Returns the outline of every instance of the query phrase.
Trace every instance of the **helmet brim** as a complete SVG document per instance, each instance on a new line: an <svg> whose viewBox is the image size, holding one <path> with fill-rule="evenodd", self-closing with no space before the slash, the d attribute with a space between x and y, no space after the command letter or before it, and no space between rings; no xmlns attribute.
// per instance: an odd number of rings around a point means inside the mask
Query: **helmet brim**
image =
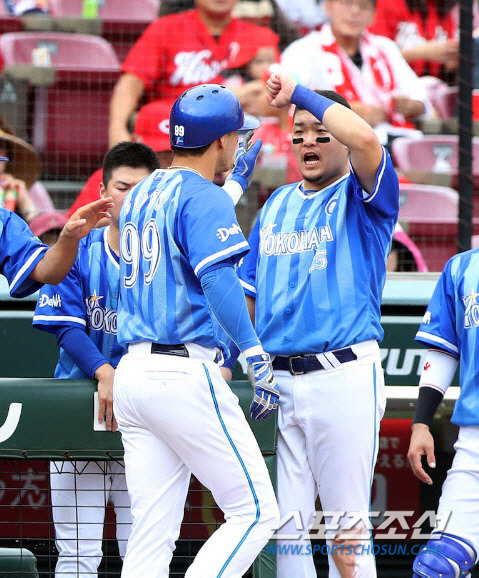
<svg viewBox="0 0 479 578"><path fill-rule="evenodd" d="M248 114L244 114L244 122L241 128L237 130L241 131L256 130L254 129L260 128L259 127L261 123L259 119L253 116Z"/></svg>

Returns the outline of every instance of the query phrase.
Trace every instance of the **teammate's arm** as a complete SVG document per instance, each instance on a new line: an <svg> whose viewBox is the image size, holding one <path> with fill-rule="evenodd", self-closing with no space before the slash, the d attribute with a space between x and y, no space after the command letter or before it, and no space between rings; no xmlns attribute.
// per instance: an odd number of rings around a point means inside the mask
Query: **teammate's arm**
<svg viewBox="0 0 479 578"><path fill-rule="evenodd" d="M429 428L437 408L441 402L446 391L452 381L458 362L456 358L444 350L433 348L428 351L419 384L419 396L416 405L415 414L412 426L412 433L407 457L414 475L426 484L432 484L432 480L422 466L422 455L426 456L427 465L431 468L435 468L434 440Z"/></svg>
<svg viewBox="0 0 479 578"><path fill-rule="evenodd" d="M32 271L29 276L36 281L55 285L62 281L72 267L77 255L79 240L84 237L95 227L99 220L105 217L109 217L108 209L113 206L112 197L108 197L96 201L82 207L76 211L65 225L57 242L51 248L46 251L44 256Z"/></svg>
<svg viewBox="0 0 479 578"><path fill-rule="evenodd" d="M279 396L279 392L273 372L270 357L264 350L256 334L249 316L242 287L231 262L227 261L219 263L200 274L200 281L207 301L216 318L225 331L245 355L248 366L248 377L253 387L255 392L251 408L252 419L266 419L277 407Z"/></svg>
<svg viewBox="0 0 479 578"><path fill-rule="evenodd" d="M98 381L98 392L99 404L98 419L101 424L105 420L107 430L116 431L117 427L113 412L113 388L114 368L108 362L95 344L86 333L84 329L76 326L57 326L55 331L58 345L65 351L76 366L87 376Z"/></svg>
<svg viewBox="0 0 479 578"><path fill-rule="evenodd" d="M113 90L110 105L109 140L110 148L122 141L131 141L131 135L127 129L127 124L130 117L137 107L144 90L144 84L138 77L130 73L124 73L119 78Z"/></svg>
<svg viewBox="0 0 479 578"><path fill-rule="evenodd" d="M267 82L268 93L267 98L270 105L279 108L287 106L291 103L295 104L307 110L321 121L330 134L347 147L350 153L350 159L360 183L367 192L372 192L376 181L377 172L383 157L383 149L371 126L354 112L341 104L332 101L297 83L288 75L282 72L278 74L272 74Z"/></svg>

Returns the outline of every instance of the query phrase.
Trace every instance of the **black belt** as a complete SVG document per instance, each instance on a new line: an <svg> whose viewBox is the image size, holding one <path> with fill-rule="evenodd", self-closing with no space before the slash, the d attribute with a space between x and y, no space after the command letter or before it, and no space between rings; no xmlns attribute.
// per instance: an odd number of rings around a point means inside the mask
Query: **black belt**
<svg viewBox="0 0 479 578"><path fill-rule="evenodd" d="M276 356L272 363L273 369L290 371L291 375L301 375L313 371L328 369L333 368L332 364L323 365L318 359L316 355L310 354L303 355L283 356ZM349 346L345 348L339 349L327 352L328 355L333 355L340 364L356 360L357 356Z"/></svg>
<svg viewBox="0 0 479 578"><path fill-rule="evenodd" d="M185 345L183 344L166 345L157 343L151 343L151 354L161 354L168 355L185 357L189 357L189 353Z"/></svg>

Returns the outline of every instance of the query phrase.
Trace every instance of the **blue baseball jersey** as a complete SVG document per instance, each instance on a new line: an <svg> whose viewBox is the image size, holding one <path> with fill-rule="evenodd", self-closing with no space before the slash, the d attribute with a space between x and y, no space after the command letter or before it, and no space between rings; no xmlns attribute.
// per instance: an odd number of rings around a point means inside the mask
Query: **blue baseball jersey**
<svg viewBox="0 0 479 578"><path fill-rule="evenodd" d="M32 232L24 220L14 213L6 209L0 208L0 271L8 279L10 295L17 298L21 298L36 292L43 284L28 277L48 249Z"/></svg>
<svg viewBox="0 0 479 578"><path fill-rule="evenodd" d="M478 333L479 319L479 248L453 256L447 263L441 275L415 338L420 343L445 350L459 359L460 382L461 390L452 415L452 422L460 426L479 426L479 365L478 349L479 337Z"/></svg>
<svg viewBox="0 0 479 578"><path fill-rule="evenodd" d="M365 192L352 171L318 192L305 193L301 183L283 186L273 193L263 207L249 239L251 249L238 270L245 292L256 299L256 330L265 350L274 355L288 355L323 352L371 339L381 340L384 334L380 324L380 305L386 273L386 261L399 208L398 180L388 152L383 148L383 155L372 194Z"/></svg>
<svg viewBox="0 0 479 578"><path fill-rule="evenodd" d="M118 312L119 341L123 344L145 341L172 344L192 342L208 347L224 347L217 322L207 303L199 279L205 270L225 260L236 262L248 251L248 245L237 222L233 201L221 188L206 180L194 170L156 170L130 192L123 203L120 215L120 300Z"/></svg>
<svg viewBox="0 0 479 578"><path fill-rule="evenodd" d="M32 324L39 329L54 333L61 327L77 327L83 329L109 363L115 368L125 350L117 341L117 313L119 289L119 259L111 250L107 242L108 228L95 229L85 238L81 240L78 255L71 270L65 279L58 286L45 285L40 292ZM60 355L54 376L58 378L90 378L75 365L64 349L60 347Z"/></svg>

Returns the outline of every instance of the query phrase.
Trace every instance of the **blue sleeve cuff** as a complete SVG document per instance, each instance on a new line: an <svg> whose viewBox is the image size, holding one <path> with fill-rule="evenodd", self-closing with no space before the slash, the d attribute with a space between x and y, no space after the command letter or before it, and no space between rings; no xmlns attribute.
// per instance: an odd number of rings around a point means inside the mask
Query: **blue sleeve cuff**
<svg viewBox="0 0 479 578"><path fill-rule="evenodd" d="M57 332L57 344L62 347L78 368L92 379L94 379L95 371L102 365L108 362L85 332L85 331L77 327L62 327Z"/></svg>

